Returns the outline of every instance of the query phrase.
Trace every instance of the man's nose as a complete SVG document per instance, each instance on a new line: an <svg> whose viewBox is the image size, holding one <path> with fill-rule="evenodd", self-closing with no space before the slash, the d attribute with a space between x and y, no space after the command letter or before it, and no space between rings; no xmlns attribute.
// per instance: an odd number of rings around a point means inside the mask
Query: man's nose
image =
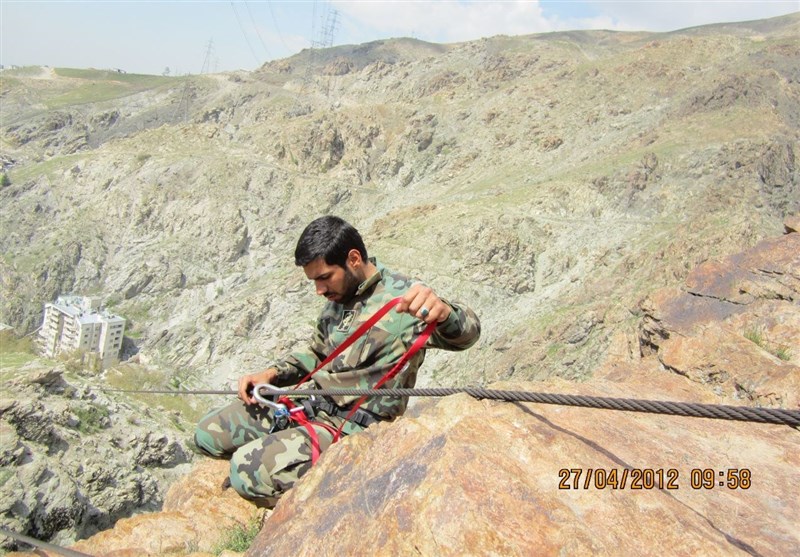
<svg viewBox="0 0 800 557"><path fill-rule="evenodd" d="M324 295L327 293L327 289L325 285L321 282L317 281L316 283L315 281L316 293L319 295Z"/></svg>

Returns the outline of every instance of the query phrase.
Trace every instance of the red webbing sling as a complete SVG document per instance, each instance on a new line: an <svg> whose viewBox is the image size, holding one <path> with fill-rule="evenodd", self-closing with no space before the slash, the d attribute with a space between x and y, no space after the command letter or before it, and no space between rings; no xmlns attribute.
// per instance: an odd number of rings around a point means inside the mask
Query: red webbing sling
<svg viewBox="0 0 800 557"><path fill-rule="evenodd" d="M362 324L313 370L304 377L295 385L294 389L311 379L312 376L336 358L369 330L395 306L402 300L397 296L386 304ZM362 396L353 406L347 416L338 429L326 424L309 420L304 411L298 410L290 413L290 419L304 426L308 431L312 447L312 466L319 459L320 449L318 436L313 426L317 424L333 434L333 443L337 442L341 437L342 430L345 424L365 401L368 396ZM405 365L425 344L437 326L436 322L429 324L400 359L376 384L373 388L378 389L394 377ZM282 397L278 401L291 409L297 406L287 397Z"/></svg>

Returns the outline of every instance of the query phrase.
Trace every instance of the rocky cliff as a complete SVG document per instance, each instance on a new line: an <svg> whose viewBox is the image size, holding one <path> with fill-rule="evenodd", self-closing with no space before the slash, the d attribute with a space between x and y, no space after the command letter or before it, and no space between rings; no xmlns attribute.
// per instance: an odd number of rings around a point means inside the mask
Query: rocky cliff
<svg viewBox="0 0 800 557"><path fill-rule="evenodd" d="M5 365L0 366L4 380L3 397L0 401L0 434L2 441L0 452L0 526L39 539L70 543L111 527L121 518L137 512L161 509L167 486L188 472L193 455L185 421L161 406L145 407L138 401L116 397L91 385L97 381L78 376L65 377L65 366L47 366L32 361L12 374Z"/></svg>
<svg viewBox="0 0 800 557"><path fill-rule="evenodd" d="M0 154L5 178L0 184L0 320L24 334L39 326L43 304L64 292L96 295L129 321L128 362L85 384L61 373L73 390L62 394L29 378L38 374L3 360L3 379L22 378L19 388L3 385L3 488L12 501L25 503L3 518L44 536L68 523L88 536L83 518L95 515L110 523L121 516L65 476L88 479L75 445L88 439L101 448L120 443L123 467L108 450L110 467L132 473L111 483L132 496L120 509L150 509L163 502L165 487L147 488L161 466L132 465L148 431L189 458L171 411L190 416L212 401L176 408L150 400L101 396L94 385L129 385L199 387L228 385L243 372L257 369L307 337L319 304L291 255L298 233L310 218L330 211L350 220L362 231L371 253L390 266L422 278L444 296L468 302L481 316L484 333L479 345L462 354L429 354L419 382L455 386L509 381L646 396L791 406L797 404L797 242L767 257L758 255L800 208L798 131L800 123L800 16L663 33L582 32L495 38L449 46L394 39L297 55L248 73L171 78L36 67L0 73ZM683 421L629 416L603 465L678 469L688 506L704 513L703 490L685 489L692 469L723 466L725 454L749 455L750 429L741 425L709 433ZM600 456L580 452L567 439L592 439L601 425L584 410L509 408L459 399L430 412L447 417L455 404L470 411L436 425L459 439L458 419L471 426L475 410L512 423L535 438L565 435L558 454L575 449L576 469ZM649 435L686 428L691 452L678 465L617 445L640 423ZM67 485L84 510L62 511L59 501L23 494L15 482ZM767 555L778 542L715 516L704 522ZM96 438L149 406L160 419L134 432ZM75 407L91 413L92 404L113 410L96 433L81 433ZM570 496L612 496L625 516L634 512L629 490L572 492ZM767 478L789 458L782 432L776 450L757 444L776 459L752 477ZM541 513L568 518L563 489L542 503ZM669 501L663 511L703 538L702 520L682 517ZM542 521L543 548L559 546L558 529ZM589 552L589 537L575 521L576 548ZM641 510L655 508L663 492L647 490ZM718 439L731 439L733 450L708 456ZM435 457L449 442L419 438ZM713 506L744 493L715 489ZM391 500L378 495L368 505L394 512ZM457 535L443 529L427 538L430 545ZM620 534L604 533L597 551L611 547ZM717 266L737 262L745 266L724 275ZM424 478L399 492L430 489ZM527 497L534 487L506 480ZM279 507L275 521L288 521L288 507ZM541 481L555 480L552 470L541 468ZM730 460L730 468L747 468L743 458ZM796 543L781 525L776 537ZM380 443L372 433L356 443ZM579 518L594 512L572 505ZM47 472L60 459L65 471ZM417 428L401 421L386 427ZM450 469L430 461L431 470Z"/></svg>
<svg viewBox="0 0 800 557"><path fill-rule="evenodd" d="M800 429L784 426L539 404L481 401L457 395L438 400L417 400L406 415L393 423L377 424L361 434L343 440L324 453L316 466L278 504L246 553L247 557L293 554L336 555L662 555L666 546L675 555L791 555L800 552L800 520L795 512L800 490L796 477ZM672 296L654 295L644 302L640 332L633 346L624 334L615 339L608 358L587 383L551 378L541 382L497 383L495 388L595 396L756 406L768 399L776 405L797 410L800 374L800 234L795 232L765 241L746 252L701 265ZM180 500L197 491L199 504L181 507L182 519L175 521L172 508L120 522L118 526L73 547L100 555L197 555L183 548L203 548L221 534L218 527L206 531L191 524L233 525L248 515L210 497L226 497L217 487L228 473L225 465L208 460L167 499ZM693 346L680 365L669 364L676 351L670 341ZM759 323L766 344L751 339L741 323ZM732 309L725 296L744 296L742 304ZM731 277L737 277L738 288L730 291ZM716 375L699 375L698 370L715 370Z"/></svg>
<svg viewBox="0 0 800 557"><path fill-rule="evenodd" d="M765 21L705 27L667 34L588 32L493 38L455 45L433 45L411 40L390 40L301 54L248 73L171 78L64 69L29 69L2 73L2 159L10 184L1 190L0 320L26 333L41 323L42 304L67 291L96 295L132 322L130 351L168 374L194 375L199 383L220 385L263 365L306 336L318 307L302 273L293 268L291 252L299 232L311 217L332 211L352 221L363 232L372 254L391 266L419 276L448 296L472 303L486 323L484 341L467 355L431 358L425 381L451 383L586 375L616 332L628 326L639 299L657 287L677 285L689 269L708 257L737 251L779 231L782 219L799 207L797 132L800 126L798 16Z"/></svg>

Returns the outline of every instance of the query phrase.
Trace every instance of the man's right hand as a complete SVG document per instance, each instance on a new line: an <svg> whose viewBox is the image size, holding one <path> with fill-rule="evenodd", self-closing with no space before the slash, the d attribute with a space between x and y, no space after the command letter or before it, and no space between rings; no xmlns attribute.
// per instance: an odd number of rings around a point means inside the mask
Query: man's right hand
<svg viewBox="0 0 800 557"><path fill-rule="evenodd" d="M274 383L278 373L276 368L269 368L263 371L241 377L238 382L238 396L246 404L256 404L257 401L253 395L253 390L256 385L268 383L269 384Z"/></svg>

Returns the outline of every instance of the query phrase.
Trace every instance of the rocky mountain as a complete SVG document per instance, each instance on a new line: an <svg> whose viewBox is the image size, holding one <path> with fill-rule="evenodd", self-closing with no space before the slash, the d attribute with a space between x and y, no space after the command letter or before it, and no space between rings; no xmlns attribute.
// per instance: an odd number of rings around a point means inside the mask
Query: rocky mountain
<svg viewBox="0 0 800 557"><path fill-rule="evenodd" d="M796 478L799 427L553 405L476 400L460 394L440 399L415 399L409 412L395 422L378 424L333 446L267 516L245 555L255 557L286 554L345 555L370 553L376 555L662 555L666 546L674 554L784 556L800 552L800 520L794 512L800 491ZM506 390L743 406L766 402L800 410L800 365L784 356L800 351L800 218L787 222L787 235L765 240L748 251L699 265L679 288L659 291L644 301L635 351L624 334L614 340L609 356L586 383L553 378L538 382L500 382L491 387ZM72 549L110 557L183 555L209 557L223 535L252 520L253 506L236 506L237 496L219 487L227 474L225 463L204 458L185 479L173 486L161 512L140 514L77 544ZM741 332L743 322L759 328L767 343Z"/></svg>
<svg viewBox="0 0 800 557"><path fill-rule="evenodd" d="M43 304L66 292L102 296L110 309L130 320L126 354L134 359L98 379L147 376L146 385L224 386L244 372L260 368L307 336L320 305L302 272L291 264L295 238L312 217L335 212L360 228L370 251L388 266L422 278L445 297L468 302L481 317L484 335L476 347L461 354L429 353L419 382L454 386L502 381L587 380L620 354L637 363L641 353L658 352L658 366L676 370L740 403L790 406L794 398L763 389L761 378L719 374L709 362L692 363L687 355L724 337L748 348L746 334L777 351L794 337L771 310L692 342L680 339L698 318L652 309L679 289L698 265L744 251L781 234L785 217L799 212L800 13L769 20L702 27L668 33L575 32L488 39L446 46L396 39L301 53L251 72L172 78L87 70L32 68L0 72L0 157L4 169L0 195L0 320L26 335L40 325ZM797 303L781 286L765 291L759 277L750 276L701 296L705 283L698 279L682 299L724 299L727 312L763 294ZM6 386L3 418L24 415L26 399ZM800 359L800 350L787 348L772 366L781 373ZM53 430L62 439L70 425L60 406ZM796 277L797 261L789 257L781 273Z"/></svg>
<svg viewBox="0 0 800 557"><path fill-rule="evenodd" d="M583 377L605 351L612 333L630 323L637 300L656 287L674 285L696 264L711 256L737 251L779 231L784 216L798 209L797 131L800 127L798 15L764 21L705 27L667 34L586 32L496 38L454 45L435 45L402 39L304 53L248 73L172 78L44 68L2 73L2 150L10 185L2 189L2 320L25 333L39 326L43 303L66 291L97 295L132 324L141 360L167 370L192 370L203 380L218 385L255 368L305 338L319 305L291 256L298 233L310 218L325 213L339 213L362 229L371 252L387 264L420 277L448 296L470 302L484 319L485 336L477 349L462 356L431 359L426 380L461 383L549 376Z"/></svg>
<svg viewBox="0 0 800 557"><path fill-rule="evenodd" d="M187 424L176 413L154 403L150 409L139 401L104 392L95 386L98 380L69 374L63 365L54 367L34 361L12 372L3 364L3 396L0 400L0 527L39 539L70 543L111 527L121 518L138 512L162 509L167 486L189 472L193 456ZM13 547L10 540L3 538L2 547Z"/></svg>

